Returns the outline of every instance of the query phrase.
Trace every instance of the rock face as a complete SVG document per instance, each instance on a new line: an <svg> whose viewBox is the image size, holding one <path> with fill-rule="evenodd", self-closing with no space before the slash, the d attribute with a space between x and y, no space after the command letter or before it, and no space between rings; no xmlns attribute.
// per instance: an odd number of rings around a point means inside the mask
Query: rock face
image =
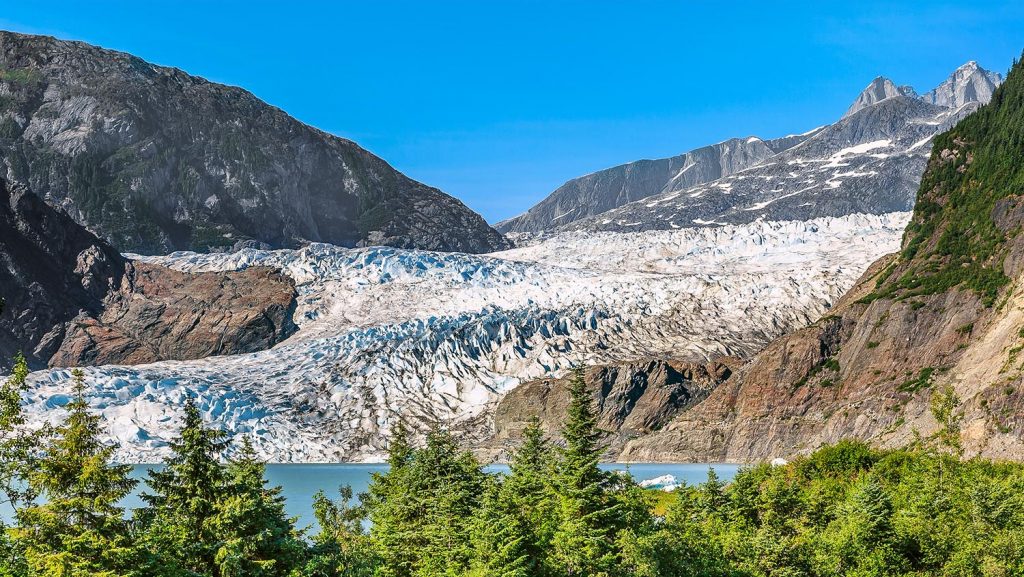
<svg viewBox="0 0 1024 577"><path fill-rule="evenodd" d="M81 312L87 315L99 314L107 295L119 287L125 273L126 261L107 244L76 224L64 214L55 211L24 187L12 186L0 179L0 292L6 304L0 316L0 366L6 366L15 353L22 350L33 367L45 364L61 345L64 327Z"/></svg>
<svg viewBox="0 0 1024 577"><path fill-rule="evenodd" d="M187 274L151 264L131 262L61 212L55 210L25 188L0 181L0 237L4 245L0 257L0 285L6 305L0 315L0 362L7 364L16 352L23 351L32 366L72 366L102 364L132 364L167 359L193 359L219 354L250 352L268 348L294 332L292 317L296 304L294 283L274 270L256 267L227 273Z"/></svg>
<svg viewBox="0 0 1024 577"><path fill-rule="evenodd" d="M103 310L97 315L81 314L70 323L61 346L48 363L52 366L69 366L149 363L167 359L183 360L264 350L283 340L296 329L291 316L296 305L294 283L273 269L259 267L219 274L209 273L188 274L146 263L130 262L123 284L105 300Z"/></svg>
<svg viewBox="0 0 1024 577"><path fill-rule="evenodd" d="M902 446L939 428L928 407L936 390L952 390L961 402L953 414L960 422L960 440L967 456L978 455L1000 459L1024 459L1024 329L1024 235L1024 202L1014 182L1021 182L1024 133L1024 69L1017 65L986 107L937 138L901 252L878 261L828 316L808 327L775 341L704 400L659 432L627 444L620 458L627 460L751 461L808 452L823 444L846 438L864 439L880 446Z"/></svg>
<svg viewBox="0 0 1024 577"><path fill-rule="evenodd" d="M983 70L972 62L958 69L943 84L920 98L910 86L898 86L887 78L878 77L859 95L839 122L803 134L765 141L755 138L728 142L669 159L632 163L570 181L524 215L497 225L508 232L548 233L569 230L633 232L749 223L759 220L800 220L857 213L879 214L911 209L935 134L943 132L991 98L993 88L1002 81L1000 75ZM745 151L740 162L724 163L716 161L715 151ZM724 170L707 170L722 165Z"/></svg>
<svg viewBox="0 0 1024 577"><path fill-rule="evenodd" d="M655 431L667 424L683 410L704 399L713 389L730 376L740 361L730 358L723 358L716 362L698 363L658 360L640 361L623 365L589 367L585 374L586 383L592 391L599 418L598 426L605 433L606 455L613 456L618 453L625 442L635 437ZM559 432L570 401L568 387L571 377L557 379L541 379L522 384L511 391L498 403L493 415L493 436L477 448L477 453L492 459L505 460L521 438L522 431L534 416L538 417L542 428L556 442L560 441Z"/></svg>
<svg viewBox="0 0 1024 577"><path fill-rule="evenodd" d="M241 89L212 83L175 69L155 66L130 55L54 38L0 32L0 175L26 186L123 251L154 254L186 249L217 250L243 245L289 247L316 240L343 246L382 245L450 251L485 252L507 247L505 239L462 203L436 189L411 180L354 143L306 126Z"/></svg>
<svg viewBox="0 0 1024 577"><path fill-rule="evenodd" d="M613 231L661 230L688 227L746 223L758 220L807 220L823 216L839 216L858 213L877 214L910 210L930 151L931 139L939 132L950 127L977 107L977 103L955 110L934 106L917 99L895 96L863 109L817 132L802 143L742 172L686 190L656 195L571 224L567 229Z"/></svg>

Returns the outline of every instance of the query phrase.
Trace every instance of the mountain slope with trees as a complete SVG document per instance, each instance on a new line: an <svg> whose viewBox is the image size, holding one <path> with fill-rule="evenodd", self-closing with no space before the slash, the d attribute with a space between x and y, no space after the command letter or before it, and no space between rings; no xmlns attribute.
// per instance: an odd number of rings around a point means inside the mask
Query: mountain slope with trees
<svg viewBox="0 0 1024 577"><path fill-rule="evenodd" d="M71 41L0 31L0 176L29 187L122 251L160 255L175 250L222 250L236 246L292 247L308 242L326 242L341 246L385 245L447 251L488 252L508 246L503 237L457 199L411 179L351 141L330 135L301 123L242 89L216 84L175 69L153 65L131 55Z"/></svg>
<svg viewBox="0 0 1024 577"><path fill-rule="evenodd" d="M884 447L899 447L939 426L927 410L932 399L948 386L962 401L955 411L964 423L957 435L967 455L1024 459L1024 331L1024 234L1024 67L1018 61L990 103L936 139L900 253L880 259L829 314L812 325L776 341L701 402L658 433L627 445L621 457L630 460L751 460L802 453L846 437L859 438Z"/></svg>

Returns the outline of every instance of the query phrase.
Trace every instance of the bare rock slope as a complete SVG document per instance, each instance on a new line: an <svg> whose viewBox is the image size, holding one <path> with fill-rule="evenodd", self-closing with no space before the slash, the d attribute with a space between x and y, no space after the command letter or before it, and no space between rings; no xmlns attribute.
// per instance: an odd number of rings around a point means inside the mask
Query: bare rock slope
<svg viewBox="0 0 1024 577"><path fill-rule="evenodd" d="M563 230L622 231L662 230L747 223L759 220L798 220L858 213L879 214L910 209L935 136L989 100L1003 77L985 70L972 61L957 69L943 83L920 98L910 86L898 86L888 78L877 77L858 96L838 122L803 133L771 140L757 138L733 139L670 158L629 163L570 180L524 214L496 225L501 231L520 233L550 233Z"/></svg>
<svg viewBox="0 0 1024 577"><path fill-rule="evenodd" d="M606 455L613 458L628 440L660 429L687 408L704 399L715 387L728 378L741 362L737 358L724 357L716 361L703 363L670 361L654 359L618 365L595 366L585 369L585 380L592 393L599 417L598 426L603 433ZM522 432L534 417L538 418L542 429L556 442L560 441L560 431L570 400L568 385L572 378L571 374L562 378L546 378L524 383L508 392L495 407L492 419L494 435L476 448L477 453L488 459L505 460L521 438Z"/></svg>

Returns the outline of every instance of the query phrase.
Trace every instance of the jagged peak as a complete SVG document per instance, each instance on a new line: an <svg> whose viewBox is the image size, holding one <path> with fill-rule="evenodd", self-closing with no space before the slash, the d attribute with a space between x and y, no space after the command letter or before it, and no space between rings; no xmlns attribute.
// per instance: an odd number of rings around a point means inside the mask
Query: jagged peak
<svg viewBox="0 0 1024 577"><path fill-rule="evenodd" d="M953 108L958 108L972 102L987 103L995 90L1003 81L1002 75L998 73L989 71L979 65L977 61L970 60L957 68L941 83L929 92L920 97L931 104Z"/></svg>
<svg viewBox="0 0 1024 577"><path fill-rule="evenodd" d="M889 98L900 96L916 96L912 88L908 86L897 86L893 81L886 77L882 76L878 76L868 84L851 105L843 117L847 117L863 109Z"/></svg>

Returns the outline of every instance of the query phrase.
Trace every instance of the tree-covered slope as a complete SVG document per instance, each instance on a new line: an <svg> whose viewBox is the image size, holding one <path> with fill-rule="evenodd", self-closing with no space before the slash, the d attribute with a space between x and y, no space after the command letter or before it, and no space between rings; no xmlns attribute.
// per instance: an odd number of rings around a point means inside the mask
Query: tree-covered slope
<svg viewBox="0 0 1024 577"><path fill-rule="evenodd" d="M873 296L892 296L903 298L942 292L961 285L976 292L989 304L993 303L1000 289L1009 283L1018 264L1012 256L1024 212L1024 73L1016 65L1003 86L994 93L992 102L936 138L933 153L922 181L912 220L908 227L899 259L880 282L879 290Z"/></svg>
<svg viewBox="0 0 1024 577"><path fill-rule="evenodd" d="M125 252L159 253L182 249L208 250L233 246L240 241L253 241L274 247L295 246L305 241L321 241L344 246L380 245L483 253L507 246L504 238L458 200L409 178L354 143L307 126L242 89L216 84L175 69L153 65L133 56L80 43L0 31L0 176L26 185Z"/></svg>

